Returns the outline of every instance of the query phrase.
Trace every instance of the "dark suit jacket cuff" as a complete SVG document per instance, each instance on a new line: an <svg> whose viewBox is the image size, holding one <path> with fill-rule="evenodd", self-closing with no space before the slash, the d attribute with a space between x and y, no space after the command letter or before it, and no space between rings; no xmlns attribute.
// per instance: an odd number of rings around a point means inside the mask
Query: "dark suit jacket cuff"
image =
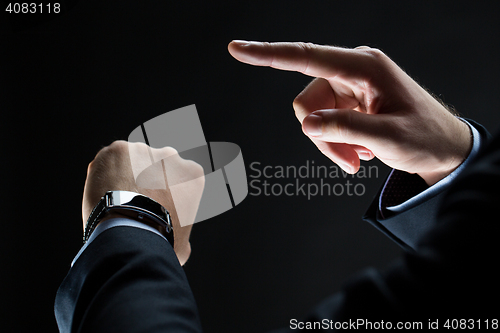
<svg viewBox="0 0 500 333"><path fill-rule="evenodd" d="M404 182L413 183L412 188L419 188L424 192L415 193L410 190L406 193L414 193L414 196L399 205L388 208L383 206L383 198L382 194L386 185L389 183L387 178L382 189L378 192L363 218L373 225L406 250L411 251L415 251L418 240L433 226L437 224L436 215L438 207L444 192L448 189L452 182L465 167L474 160L475 156L480 148L489 140L490 135L486 129L478 123L468 119L465 120L471 128L474 134L474 143L473 152L463 164L453 173L430 188L421 185L417 186L419 182L414 182L416 175L409 175L406 177L400 177L400 182L397 186L405 186ZM394 170L393 172L400 173L405 173L401 171ZM394 174L392 172L388 178Z"/></svg>
<svg viewBox="0 0 500 333"><path fill-rule="evenodd" d="M201 332L196 304L183 270L172 247L165 239L150 231L128 226L117 226L104 231L96 237L75 262L57 292L55 303L55 315L60 332L136 332L140 331L157 332L171 331L194 332Z"/></svg>

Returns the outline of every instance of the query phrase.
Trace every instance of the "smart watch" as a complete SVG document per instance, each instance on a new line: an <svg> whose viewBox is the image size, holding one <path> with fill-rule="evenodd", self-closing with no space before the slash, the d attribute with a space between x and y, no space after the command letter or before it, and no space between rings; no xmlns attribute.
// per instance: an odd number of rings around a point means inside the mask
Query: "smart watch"
<svg viewBox="0 0 500 333"><path fill-rule="evenodd" d="M173 230L171 217L168 211L159 203L148 197L138 193L127 191L108 191L100 200L98 204L93 209L87 221L84 232L83 239L83 243L86 243L95 229L101 219L110 211L116 212L133 218L138 221L142 222L157 229L163 234L173 247L174 243Z"/></svg>

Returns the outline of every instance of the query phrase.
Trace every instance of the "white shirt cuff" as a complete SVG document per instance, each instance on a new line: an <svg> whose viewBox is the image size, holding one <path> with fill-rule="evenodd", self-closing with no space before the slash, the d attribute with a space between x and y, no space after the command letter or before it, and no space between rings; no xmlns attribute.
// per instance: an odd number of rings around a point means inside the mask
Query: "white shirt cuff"
<svg viewBox="0 0 500 333"><path fill-rule="evenodd" d="M159 231L152 227L143 223L130 219L123 217L117 218L111 218L104 221L98 224L94 231L88 240L82 247L71 263L72 267L76 261L93 240L103 232L111 228L121 226L125 226L134 227L149 231L154 233L160 236L168 242L168 241Z"/></svg>
<svg viewBox="0 0 500 333"><path fill-rule="evenodd" d="M477 154L482 144L481 136L477 129L464 119L458 118L467 124L471 130L473 139L473 143L471 151L465 161L451 173L447 176L425 190L413 197L400 204L393 206L383 208L386 210L397 213L410 209L420 204L427 199L436 195L447 189L451 184L452 182L463 170ZM379 198L379 211L382 211L382 194L384 193L386 186L394 171L394 168L385 183Z"/></svg>

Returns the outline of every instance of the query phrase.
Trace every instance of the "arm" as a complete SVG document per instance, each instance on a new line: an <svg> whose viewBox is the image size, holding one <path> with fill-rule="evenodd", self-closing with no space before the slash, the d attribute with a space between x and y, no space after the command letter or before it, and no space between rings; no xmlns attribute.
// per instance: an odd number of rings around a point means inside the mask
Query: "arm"
<svg viewBox="0 0 500 333"><path fill-rule="evenodd" d="M294 100L295 112L305 134L315 143L319 150L347 172L356 173L361 161L376 157L389 166L406 174L416 174L423 179L425 188L437 184L462 165L473 147L469 128L410 78L380 51L368 48L346 49L300 43L266 43L237 41L229 44L229 51L236 59L250 64L300 72L317 78ZM326 300L303 320L316 323L326 319L338 322L360 319L381 321L396 320L420 320L426 328L430 319L497 319L498 314L488 303L498 297L496 285L496 251L495 243L499 225L491 220L496 214L496 204L500 198L498 193L500 141L497 137L494 144L461 175L446 192L440 191L400 215L395 224L405 219L404 223L419 227L424 226L415 237L402 241L407 248L416 247L418 251L409 251L387 271L368 269L351 280L341 292ZM378 201L370 209L373 215L379 213ZM438 197L444 197L444 204L440 207ZM485 132L479 129L480 136L485 137ZM439 210L439 214L434 219L434 213Z"/></svg>
<svg viewBox="0 0 500 333"><path fill-rule="evenodd" d="M249 64L299 72L316 78L297 96L293 104L296 116L302 124L302 129L322 153L349 173L355 173L359 169L360 159L367 160L376 157L390 167L420 175L430 186L445 177L460 165L470 151L472 144L468 126L453 115L438 101L414 81L380 50L364 47L349 49L304 43L270 43L234 41L229 44L229 51L236 59Z"/></svg>
<svg viewBox="0 0 500 333"><path fill-rule="evenodd" d="M81 253L58 290L55 302L55 313L60 332L137 332L141 331L154 332L176 331L183 332L202 332L198 316L196 304L186 277L172 248L166 240L152 232L137 228L122 226L108 229L102 233Z"/></svg>
<svg viewBox="0 0 500 333"><path fill-rule="evenodd" d="M498 309L490 304L500 296L497 286L497 237L500 227L496 222L497 204L500 200L498 189L500 185L500 137L498 133L493 140L462 173L443 196L443 200L438 210L437 219L439 223L426 233L417 244L418 251L407 253L386 271L366 270L350 281L339 294L327 300L311 312L305 320L315 321L327 317L339 322L357 318L388 321L407 320L421 320L425 328L429 320L433 321L440 319L440 329L447 319L474 319L475 328L479 328L477 320L481 320L481 328L485 328L485 320L498 322Z"/></svg>
<svg viewBox="0 0 500 333"><path fill-rule="evenodd" d="M413 195L425 190L418 200L413 200L402 207L380 206L378 201L392 191L379 192L369 209L365 218L405 249L411 250L422 233L433 225L437 204L450 178L459 173L472 148L480 146L480 142L475 144L471 134L476 132L475 139L479 141L486 135L484 129L478 125L479 132L454 116L446 107L422 88L384 54L378 50L365 47L350 49L301 43L269 43L234 41L229 44L229 51L236 59L249 64L299 72L316 77L296 98L293 104L297 118L302 124L303 131L323 153L347 172L354 173L359 169L360 160L369 160L376 157L387 165L395 169L388 183L393 184L398 175L406 176L401 185L408 188L406 181L413 180L418 187Z"/></svg>
<svg viewBox="0 0 500 333"><path fill-rule="evenodd" d="M181 227L178 218L179 209L196 211L203 188L204 181L202 168L194 162L181 159L173 148L153 149L143 144L118 141L101 150L89 165L84 191L82 210L84 225L93 208L107 190L132 191L146 195L163 205L171 214L174 232L174 249L158 230L151 226L112 211L100 221L90 238L77 255L69 272L58 291L55 302L55 314L60 332L163 332L167 330L194 332L201 332L196 305L181 265L186 262L190 254L189 238L191 226ZM167 182L181 176L190 179L199 179L183 189L177 184L177 190L186 190L189 195L182 204L175 207ZM133 168L137 168L142 172L143 182L148 188L140 187L135 182ZM151 153L164 168L147 168Z"/></svg>

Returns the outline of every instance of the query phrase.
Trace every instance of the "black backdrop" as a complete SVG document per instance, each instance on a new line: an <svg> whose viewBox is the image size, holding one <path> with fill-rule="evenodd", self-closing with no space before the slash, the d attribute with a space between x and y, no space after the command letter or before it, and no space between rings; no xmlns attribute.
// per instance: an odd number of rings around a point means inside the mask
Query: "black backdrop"
<svg viewBox="0 0 500 333"><path fill-rule="evenodd" d="M478 120L493 132L500 121L497 104L499 85L499 2L317 1L234 2L104 1L65 2L60 16L1 13L0 88L2 166L0 243L1 249L1 331L56 331L52 305L55 293L81 243L81 200L87 165L101 147L126 136L139 124L165 112L191 104L197 106L207 141L230 141L241 146L249 178L256 173L247 167L256 160L263 165L300 166L312 161L317 165L331 165L302 133L291 108L292 99L311 79L300 74L250 66L236 62L227 52L227 43L233 39L276 41L304 41L350 47L366 45L382 49L416 79L466 116ZM360 218L390 169L373 160L364 166L378 166L379 178L351 180L364 185L367 191L361 196L281 196L250 195L233 210L194 226L191 240L193 253L185 269L196 298L205 332L256 332L287 325L290 319L299 317L321 299L339 290L349 276L367 266L384 267L402 251Z"/></svg>

